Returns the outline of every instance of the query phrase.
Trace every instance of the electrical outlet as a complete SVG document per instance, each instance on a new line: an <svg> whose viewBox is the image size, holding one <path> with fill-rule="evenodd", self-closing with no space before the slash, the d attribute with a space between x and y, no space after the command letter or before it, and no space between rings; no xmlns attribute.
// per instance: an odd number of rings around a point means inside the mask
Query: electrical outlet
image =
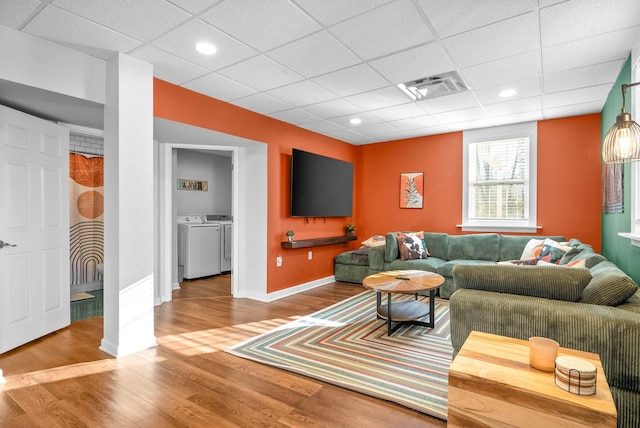
<svg viewBox="0 0 640 428"><path fill-rule="evenodd" d="M276 259L276 263L277 267L281 267L283 261L281 256L278 256Z"/></svg>
<svg viewBox="0 0 640 428"><path fill-rule="evenodd" d="M308 260L312 260L313 256L312 251L308 251Z"/></svg>

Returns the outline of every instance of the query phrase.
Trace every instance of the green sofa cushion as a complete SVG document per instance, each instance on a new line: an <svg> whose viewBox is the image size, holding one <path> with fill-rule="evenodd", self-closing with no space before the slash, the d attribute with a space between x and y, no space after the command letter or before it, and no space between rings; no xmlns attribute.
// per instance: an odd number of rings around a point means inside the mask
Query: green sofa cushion
<svg viewBox="0 0 640 428"><path fill-rule="evenodd" d="M473 289L567 301L577 301L592 277L588 269L582 268L571 268L535 266L503 265L480 265L474 266L461 264L455 266L453 270L453 278L457 289Z"/></svg>
<svg viewBox="0 0 640 428"><path fill-rule="evenodd" d="M602 261L590 269L592 277L593 277L582 293L579 302L599 305L616 306L623 303L638 291L638 287L636 283L613 263L609 261Z"/></svg>
<svg viewBox="0 0 640 428"><path fill-rule="evenodd" d="M447 259L448 251L449 235L445 233L424 232L424 240L428 250L430 256L445 260Z"/></svg>
<svg viewBox="0 0 640 428"><path fill-rule="evenodd" d="M441 275L445 277L453 277L452 271L455 266L461 264L477 266L478 265L486 265L495 266L495 262L491 261L481 260L454 260L443 263L439 266L436 272Z"/></svg>
<svg viewBox="0 0 640 428"><path fill-rule="evenodd" d="M388 264L388 270L423 270L432 272L436 272L439 266L445 263L442 259L434 257L429 257L425 259L407 260L403 261L399 259L397 259Z"/></svg>
<svg viewBox="0 0 640 428"><path fill-rule="evenodd" d="M447 256L446 260L481 260L498 261L500 253L500 239L498 234L488 233L486 234L450 235Z"/></svg>
<svg viewBox="0 0 640 428"><path fill-rule="evenodd" d="M566 238L562 236L528 236L506 235L500 235L500 250L499 261L515 260L519 260L526 245L532 239L543 239L548 238L560 242L566 241Z"/></svg>
<svg viewBox="0 0 640 428"><path fill-rule="evenodd" d="M384 261L388 263L398 258L399 258L399 251L397 241L396 232L391 232L386 234L385 239L386 240L385 245L385 250Z"/></svg>
<svg viewBox="0 0 640 428"><path fill-rule="evenodd" d="M368 249L359 249L361 250L356 250L344 252L334 257L334 262L338 264L351 265L365 266L369 267L368 253Z"/></svg>

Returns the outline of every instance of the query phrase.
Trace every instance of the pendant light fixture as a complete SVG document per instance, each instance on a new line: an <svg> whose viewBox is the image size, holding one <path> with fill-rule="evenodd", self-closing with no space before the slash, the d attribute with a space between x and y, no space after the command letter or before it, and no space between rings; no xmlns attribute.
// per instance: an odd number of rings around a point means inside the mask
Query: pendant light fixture
<svg viewBox="0 0 640 428"><path fill-rule="evenodd" d="M623 99L621 113L617 116L616 121L605 136L602 153L604 163L609 164L621 163L640 160L640 125L631 119L631 115L625 111L625 97L627 88L640 85L640 81L636 83L626 84L622 84L622 93Z"/></svg>

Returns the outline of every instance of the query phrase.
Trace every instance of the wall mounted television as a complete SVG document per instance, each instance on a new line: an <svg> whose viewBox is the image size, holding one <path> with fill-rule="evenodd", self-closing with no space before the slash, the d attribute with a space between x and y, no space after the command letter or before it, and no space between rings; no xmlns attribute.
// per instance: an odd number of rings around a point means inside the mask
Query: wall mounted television
<svg viewBox="0 0 640 428"><path fill-rule="evenodd" d="M292 150L291 176L291 217L347 217L352 215L353 189L353 163L332 158L296 149Z"/></svg>

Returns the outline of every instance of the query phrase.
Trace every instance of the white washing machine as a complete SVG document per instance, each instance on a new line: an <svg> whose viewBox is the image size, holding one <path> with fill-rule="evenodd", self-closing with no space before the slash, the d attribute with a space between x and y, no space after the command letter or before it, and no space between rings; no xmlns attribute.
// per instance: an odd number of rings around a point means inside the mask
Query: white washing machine
<svg viewBox="0 0 640 428"><path fill-rule="evenodd" d="M221 240L220 244L221 260L221 272L230 272L232 268L232 217L229 215L217 215L207 215L202 218L208 224L219 224L221 228Z"/></svg>
<svg viewBox="0 0 640 428"><path fill-rule="evenodd" d="M183 266L184 272L184 278L191 279L220 274L221 270L221 250L220 246L221 236L221 226L216 223L205 223L201 217L197 215L189 215L187 216L178 216L177 220L178 234L178 265Z"/></svg>

